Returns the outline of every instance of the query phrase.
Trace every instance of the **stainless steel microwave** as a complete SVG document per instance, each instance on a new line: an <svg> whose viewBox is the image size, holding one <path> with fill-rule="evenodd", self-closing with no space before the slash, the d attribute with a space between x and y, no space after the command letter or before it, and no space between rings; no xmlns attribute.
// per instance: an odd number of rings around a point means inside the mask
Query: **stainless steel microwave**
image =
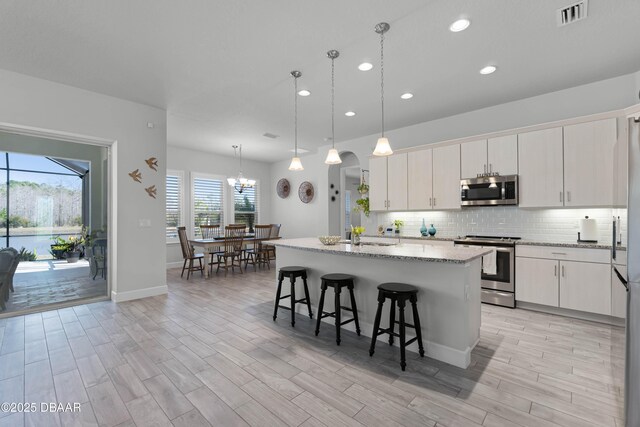
<svg viewBox="0 0 640 427"><path fill-rule="evenodd" d="M486 176L475 178L461 180L461 206L506 205L518 205L518 175L506 175L504 176Z"/></svg>

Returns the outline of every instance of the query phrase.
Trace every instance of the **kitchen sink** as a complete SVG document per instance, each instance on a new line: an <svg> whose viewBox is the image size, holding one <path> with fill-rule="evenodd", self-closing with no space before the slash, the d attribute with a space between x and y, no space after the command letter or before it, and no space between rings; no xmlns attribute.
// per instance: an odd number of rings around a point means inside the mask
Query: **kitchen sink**
<svg viewBox="0 0 640 427"><path fill-rule="evenodd" d="M382 242L367 242L363 241L362 243L361 241L361 245L376 246L393 246L397 244L398 243Z"/></svg>

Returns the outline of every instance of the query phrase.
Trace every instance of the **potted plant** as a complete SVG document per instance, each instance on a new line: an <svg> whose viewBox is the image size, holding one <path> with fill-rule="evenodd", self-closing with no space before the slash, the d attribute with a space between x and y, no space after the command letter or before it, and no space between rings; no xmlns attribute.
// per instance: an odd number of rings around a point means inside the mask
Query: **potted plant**
<svg viewBox="0 0 640 427"><path fill-rule="evenodd" d="M356 201L356 205L353 209L354 212L363 212L368 218L370 213L369 202L369 197L364 197L357 200Z"/></svg>
<svg viewBox="0 0 640 427"><path fill-rule="evenodd" d="M369 191L369 185L363 182L362 183L358 185L357 190L360 193L358 194L364 195L368 193Z"/></svg>
<svg viewBox="0 0 640 427"><path fill-rule="evenodd" d="M83 225L80 235L71 236L66 239L59 236L53 237L54 244L51 245L51 253L55 259L66 259L68 263L75 263L79 260L83 253L84 245L87 241L88 237L88 229Z"/></svg>
<svg viewBox="0 0 640 427"><path fill-rule="evenodd" d="M360 240L361 236L366 230L365 228L361 226L357 226L355 227L351 226L351 241L353 245L360 245Z"/></svg>
<svg viewBox="0 0 640 427"><path fill-rule="evenodd" d="M402 220L397 219L393 221L393 223L395 227L395 233L398 233L399 235L401 227L404 225L404 221Z"/></svg>

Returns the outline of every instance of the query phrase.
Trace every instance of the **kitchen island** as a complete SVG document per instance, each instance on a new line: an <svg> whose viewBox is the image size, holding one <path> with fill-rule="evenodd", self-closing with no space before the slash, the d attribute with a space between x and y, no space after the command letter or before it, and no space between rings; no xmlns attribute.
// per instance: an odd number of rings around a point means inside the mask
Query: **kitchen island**
<svg viewBox="0 0 640 427"><path fill-rule="evenodd" d="M346 273L355 276L355 294L362 335L372 336L373 323L377 306L377 285L386 282L401 282L419 287L418 304L424 345L427 356L463 368L469 367L471 352L478 342L480 323L481 257L490 251L477 247L443 247L420 242L394 244L363 241L359 247L348 243L326 246L319 242L317 238L282 239L271 243L277 247L277 268L288 266L302 266L307 268L309 289L313 311L315 316L320 292L320 276L330 273ZM386 301L380 327L387 328L390 301ZM333 311L332 298L326 298L324 311ZM343 305L349 306L346 293L343 293ZM417 353L417 346L414 342L408 349ZM348 330L355 330L351 322L343 327ZM299 312L305 314L306 307L298 306ZM333 322L333 318L326 318L324 322ZM328 328L320 333L331 333ZM387 335L378 338L388 340ZM406 320L411 324L411 316Z"/></svg>

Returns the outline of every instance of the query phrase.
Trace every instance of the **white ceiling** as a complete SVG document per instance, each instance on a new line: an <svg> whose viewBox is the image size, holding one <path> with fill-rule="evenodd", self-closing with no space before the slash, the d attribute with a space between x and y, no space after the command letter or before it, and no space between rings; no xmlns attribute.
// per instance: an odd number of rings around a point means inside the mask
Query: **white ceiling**
<svg viewBox="0 0 640 427"><path fill-rule="evenodd" d="M490 2L473 0L349 0L274 0L268 1L222 0L68 0L61 2L2 0L0 7L0 68L6 69L166 109L168 113L168 144L232 155L232 144L243 144L243 157L268 161L288 158L293 144L293 82L288 73L295 68L303 72L298 86L311 90L312 96L299 99L299 146L314 150L330 135L330 63L325 51L336 48L342 54L336 61L336 138L337 142L380 131L379 92L379 37L372 29L377 22L386 21L392 25L385 42L386 128L391 129L625 74L640 70L637 42L640 38L640 0L589 0L589 17L583 21L558 29L554 11L573 0L495 0ZM447 26L460 16L469 16L473 25L462 33L450 33ZM482 77L477 70L490 63L498 64L498 73ZM373 71L361 72L356 66L365 59L375 64ZM398 98L405 90L416 94L409 102ZM281 136L276 141L262 136L265 131ZM348 109L358 112L352 119L343 115Z"/></svg>

